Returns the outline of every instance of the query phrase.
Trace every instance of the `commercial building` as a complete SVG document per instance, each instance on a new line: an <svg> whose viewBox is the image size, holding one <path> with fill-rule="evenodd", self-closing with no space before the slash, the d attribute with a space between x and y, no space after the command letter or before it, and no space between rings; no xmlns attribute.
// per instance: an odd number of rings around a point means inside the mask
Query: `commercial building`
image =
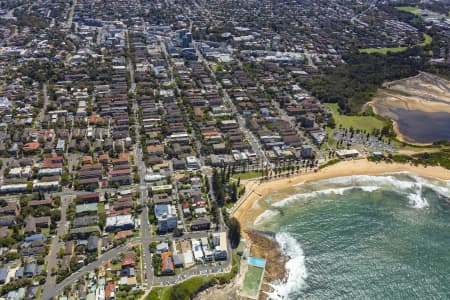
<svg viewBox="0 0 450 300"><path fill-rule="evenodd" d="M349 158L354 158L358 157L360 153L359 152L358 150L354 149L346 150L348 149L339 149L341 150L337 150L336 153L337 156L342 159Z"/></svg>
<svg viewBox="0 0 450 300"><path fill-rule="evenodd" d="M127 230L134 229L135 227L135 221L134 217L130 214L131 215L122 215L109 217L106 219L105 230L106 231L108 232L113 231L117 229L123 230Z"/></svg>

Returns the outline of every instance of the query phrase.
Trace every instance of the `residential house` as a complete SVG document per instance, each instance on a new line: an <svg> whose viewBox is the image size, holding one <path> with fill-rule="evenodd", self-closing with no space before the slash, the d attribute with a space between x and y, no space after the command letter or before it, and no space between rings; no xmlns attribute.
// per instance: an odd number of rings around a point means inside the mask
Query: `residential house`
<svg viewBox="0 0 450 300"><path fill-rule="evenodd" d="M170 252L166 252L161 254L162 265L161 272L164 274L170 274L174 272L174 265L172 261L171 254Z"/></svg>
<svg viewBox="0 0 450 300"><path fill-rule="evenodd" d="M192 231L205 230L209 230L211 226L211 222L208 217L203 217L192 221L190 225Z"/></svg>

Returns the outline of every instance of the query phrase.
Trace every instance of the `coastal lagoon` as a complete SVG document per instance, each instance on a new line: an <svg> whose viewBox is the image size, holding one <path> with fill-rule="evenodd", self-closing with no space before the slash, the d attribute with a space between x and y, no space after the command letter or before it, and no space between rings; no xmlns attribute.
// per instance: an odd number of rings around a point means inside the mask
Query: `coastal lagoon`
<svg viewBox="0 0 450 300"><path fill-rule="evenodd" d="M376 113L388 119L395 121L397 126L396 130L399 135L398 138L407 142L426 144L438 141L450 140L450 81L428 73L421 72L416 76L395 81L383 84L383 88L378 90L376 95L370 104L374 109Z"/></svg>
<svg viewBox="0 0 450 300"><path fill-rule="evenodd" d="M290 258L286 266L289 277L286 282L273 283L275 290L271 295L271 299L450 299L449 267L450 263L450 209L440 203L438 195L450 195L450 182L427 179L406 173L388 175L339 177L295 186L266 196L255 205L254 210L265 211L254 220L253 228L273 232L282 249Z"/></svg>
<svg viewBox="0 0 450 300"><path fill-rule="evenodd" d="M450 141L450 113L444 112L426 112L418 110L407 110L399 108L391 108L392 113L395 117L399 131L406 141L416 143L432 143L438 141Z"/></svg>

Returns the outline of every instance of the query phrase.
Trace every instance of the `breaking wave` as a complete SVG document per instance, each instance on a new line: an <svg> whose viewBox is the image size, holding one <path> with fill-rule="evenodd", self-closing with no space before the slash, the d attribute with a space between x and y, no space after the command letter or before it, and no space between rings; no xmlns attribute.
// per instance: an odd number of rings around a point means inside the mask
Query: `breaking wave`
<svg viewBox="0 0 450 300"><path fill-rule="evenodd" d="M308 183L307 186L317 190L310 192L301 193L301 192L283 199L273 204L274 207L283 207L295 201L305 199L316 198L325 195L335 194L336 195L342 195L346 192L357 189L367 192L372 192L383 188L406 194L411 205L416 208L427 208L429 204L423 193L423 188L428 188L438 193L445 195L450 195L450 189L446 182L423 178L409 173L398 173L375 176L365 175L360 175L339 177Z"/></svg>
<svg viewBox="0 0 450 300"><path fill-rule="evenodd" d="M423 196L422 189L422 185L418 185L417 190L416 192L413 192L408 195L408 199L410 200L410 203L413 207L418 208L424 208L429 206L429 204L425 197Z"/></svg>
<svg viewBox="0 0 450 300"><path fill-rule="evenodd" d="M267 292L268 299L273 300L285 300L289 299L289 293L303 289L306 285L307 272L304 253L300 243L292 236L286 232L281 232L276 234L275 238L278 243L283 254L287 255L289 259L286 263L285 267L287 272L287 279L283 282L276 282L269 285L273 288L273 292Z"/></svg>
<svg viewBox="0 0 450 300"><path fill-rule="evenodd" d="M291 205L297 201L313 199L336 199L331 195L350 195L352 191L360 190L369 193L379 191L393 191L402 195L402 199L412 207L418 209L424 209L433 204L434 199L430 190L443 195L450 195L450 181L442 181L425 178L406 173L397 173L375 176L366 175L341 177L308 183L294 187L293 194L278 201L271 200L271 207L255 219L254 224L259 226L270 221L274 223L283 216L283 212ZM281 226L280 232L274 236L280 247L281 251L289 258L285 266L287 275L284 281L269 283L273 290L272 292L265 292L270 300L286 300L293 299L303 293L308 293L308 270L306 264L306 258L301 243L296 239L296 235L285 232L292 226L296 228L293 224ZM374 199L384 198L384 194L379 193ZM314 274L314 266L310 265L309 273ZM395 194L390 193L386 196L396 199ZM313 253L307 253L313 257Z"/></svg>
<svg viewBox="0 0 450 300"><path fill-rule="evenodd" d="M359 189L368 192L372 192L380 188L376 186L349 186L351 187L346 187L334 188L324 189L312 192L295 194L273 204L274 207L283 207L289 204L294 201L301 199L306 199L315 198L320 196L334 194L339 195L343 195L347 191L355 189Z"/></svg>
<svg viewBox="0 0 450 300"><path fill-rule="evenodd" d="M271 218L280 214L278 211L270 210L270 209L265 211L255 219L254 224L255 225L261 224L262 223L266 221Z"/></svg>

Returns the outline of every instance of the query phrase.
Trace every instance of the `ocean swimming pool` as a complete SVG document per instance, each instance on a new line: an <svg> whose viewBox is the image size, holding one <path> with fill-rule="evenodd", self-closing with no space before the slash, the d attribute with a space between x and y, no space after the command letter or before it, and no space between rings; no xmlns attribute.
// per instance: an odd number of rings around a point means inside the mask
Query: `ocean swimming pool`
<svg viewBox="0 0 450 300"><path fill-rule="evenodd" d="M261 258L251 257L249 257L249 264L257 267L264 268L265 268L266 260Z"/></svg>

